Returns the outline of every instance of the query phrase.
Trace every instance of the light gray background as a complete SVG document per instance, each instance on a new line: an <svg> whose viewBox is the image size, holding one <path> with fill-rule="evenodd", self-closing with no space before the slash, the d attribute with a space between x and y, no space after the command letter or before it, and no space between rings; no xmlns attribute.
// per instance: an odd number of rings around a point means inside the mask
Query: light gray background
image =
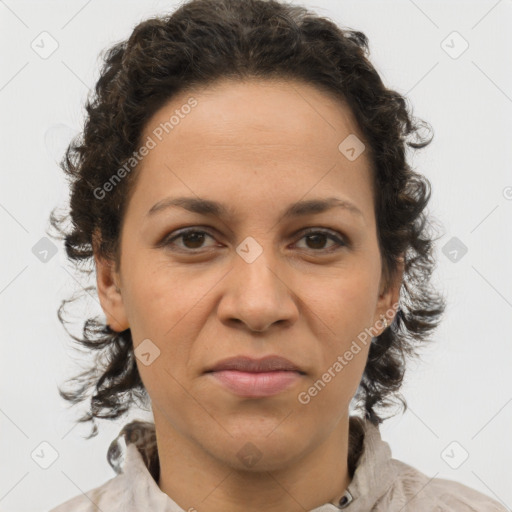
<svg viewBox="0 0 512 512"><path fill-rule="evenodd" d="M423 0L375 1L304 0L296 3L308 6L346 27L361 30L370 38L371 59L388 86L408 96L417 116L429 122L436 132L433 143L413 156L412 165L429 177L434 191L429 210L444 226L444 235L437 245L438 266L434 281L448 296L448 309L433 346L425 351L421 362L410 365L403 391L410 407L406 414L386 421L380 429L394 456L431 476L458 480L512 507L512 341L512 272L511 268L512 242L510 223L512 215L512 69L512 0L432 1ZM49 211L55 206L65 207L68 195L63 173L56 164L70 138L81 126L86 95L98 77L100 50L129 36L134 26L146 17L173 10L176 1L28 1L0 0L0 30L2 61L0 68L1 152L0 222L2 233L0 296L2 356L0 360L0 511L44 511L115 476L105 459L108 445L128 419L148 416L135 413L117 423L100 422L100 434L89 442L82 438L89 430L72 423L80 410L68 410L58 395L56 386L79 371L69 339L55 316L60 301L91 282L73 274L61 244L56 255L43 264L31 250L46 234ZM47 469L42 469L30 456L44 440L58 451L58 459ZM76 305L74 333L80 334L79 320L102 311L93 297ZM59 43L56 51L44 60L31 47L32 41L40 45L45 30ZM469 249L454 263L442 251L454 236ZM455 464L466 449L470 457L455 470L440 455L454 441L459 443L447 452ZM470 46L454 59L464 41L452 32L456 30Z"/></svg>

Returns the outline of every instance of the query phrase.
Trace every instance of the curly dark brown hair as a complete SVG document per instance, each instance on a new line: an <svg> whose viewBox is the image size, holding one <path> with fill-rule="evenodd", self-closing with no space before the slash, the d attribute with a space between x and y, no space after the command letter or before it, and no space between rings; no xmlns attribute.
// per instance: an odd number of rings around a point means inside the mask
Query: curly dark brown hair
<svg viewBox="0 0 512 512"><path fill-rule="evenodd" d="M407 100L397 92L386 88L369 59L368 39L362 32L339 27L333 22L302 7L273 0L192 0L181 5L174 13L145 20L136 26L128 39L117 43L105 52L101 74L86 104L87 114L83 131L71 141L60 164L70 183L70 211L60 216L51 211L50 223L58 232L54 237L65 241L67 255L80 271L90 275L94 268L81 268L81 263L93 263L93 233L100 232L100 242L94 249L102 257L119 264L119 237L122 220L137 177L136 167L112 189L106 201L98 197L98 191L130 160L141 143L141 133L152 115L179 92L206 87L218 80L289 79L313 85L350 106L364 137L371 163L378 239L384 277L389 280L397 274L400 257L404 257L404 271L400 294L400 307L391 326L371 342L368 359L356 396L357 408L376 426L384 420L379 411L401 402L405 412L407 404L399 392L405 373L406 357L416 357L438 324L446 306L444 297L428 282L434 269L432 223L425 211L431 192L429 180L411 168L406 159L406 148L421 149L431 142L434 133L429 124L412 116ZM117 333L95 316L84 321L82 338L70 336L88 353L96 356L89 369L72 379L73 387L70 391L59 390L61 397L75 405L87 399L90 390L90 410L76 422L92 422L93 429L88 438L97 435L96 418L115 419L127 413L134 401L145 407L150 402L136 366L130 329ZM57 315L65 328L62 310L73 298L61 302ZM433 134L430 140L420 135L423 127ZM72 225L67 231L63 225L70 215Z"/></svg>

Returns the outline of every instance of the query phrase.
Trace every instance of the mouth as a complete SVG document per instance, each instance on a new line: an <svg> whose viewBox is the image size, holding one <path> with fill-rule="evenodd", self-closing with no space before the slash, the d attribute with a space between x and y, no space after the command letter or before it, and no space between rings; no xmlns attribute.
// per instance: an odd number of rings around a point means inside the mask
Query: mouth
<svg viewBox="0 0 512 512"><path fill-rule="evenodd" d="M271 396L282 392L302 379L302 374L298 372L289 370L283 371L259 372L242 372L234 370L220 370L222 371L208 372L213 378L227 389L237 395L250 398L257 398Z"/></svg>
<svg viewBox="0 0 512 512"><path fill-rule="evenodd" d="M271 355L263 358L257 359L246 356L237 356L225 359L220 361L213 366L206 370L206 373L227 370L252 373L282 371L294 371L305 375L305 373L300 367L283 357L275 355Z"/></svg>
<svg viewBox="0 0 512 512"><path fill-rule="evenodd" d="M284 391L301 380L306 373L296 365L287 359L279 356L270 356L260 359L255 359L245 356L237 356L219 362L205 372L226 389L237 395L249 398L257 398L275 395Z"/></svg>

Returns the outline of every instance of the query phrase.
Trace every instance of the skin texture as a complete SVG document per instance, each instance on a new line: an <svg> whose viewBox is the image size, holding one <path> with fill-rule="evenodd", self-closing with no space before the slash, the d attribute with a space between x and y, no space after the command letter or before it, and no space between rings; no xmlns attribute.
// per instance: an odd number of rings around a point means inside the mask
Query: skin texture
<svg viewBox="0 0 512 512"><path fill-rule="evenodd" d="M402 274L386 289L382 278L369 162L364 151L354 162L347 159L337 147L351 133L364 140L348 107L324 92L301 82L252 80L247 82L223 82L174 97L150 119L140 140L145 140L159 124L166 121L192 97L199 103L143 159L122 227L120 269L95 255L99 297L109 325L118 332L130 327L135 347L148 338L161 352L148 367L137 358L138 369L152 402L161 467L159 487L185 510L194 507L198 512L262 511L308 511L342 495L350 481L347 464L349 404L359 385L368 354L369 341L306 406L297 400L298 394L313 385L364 330L374 327L376 336L382 332L381 315L392 321L389 311L398 300ZM223 358L241 354L259 358L273 353L286 357L307 372L290 388L269 398L244 398L231 393L203 371ZM148 217L147 212L157 202L168 196L200 197L223 202L234 210L228 218L200 215L175 206ZM278 222L282 210L296 201L332 196L349 200L363 212L361 217L341 208ZM249 264L235 250L250 235L264 251ZM303 233L304 228L330 229L349 242L349 246L339 245L328 237L308 238ZM206 232L204 239L183 237L158 247L164 238L184 226ZM250 468L238 454L250 449L260 458Z"/></svg>

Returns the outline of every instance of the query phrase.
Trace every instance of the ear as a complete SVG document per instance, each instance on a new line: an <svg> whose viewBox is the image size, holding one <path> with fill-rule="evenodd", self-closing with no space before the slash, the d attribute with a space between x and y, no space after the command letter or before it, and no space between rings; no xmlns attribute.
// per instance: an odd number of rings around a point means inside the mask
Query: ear
<svg viewBox="0 0 512 512"><path fill-rule="evenodd" d="M129 328L122 296L120 288L120 277L115 268L115 263L100 256L98 249L101 239L98 231L95 231L93 238L93 248L96 271L96 277L98 294L101 306L107 319L107 323L111 329L117 332L121 332Z"/></svg>
<svg viewBox="0 0 512 512"><path fill-rule="evenodd" d="M404 256L402 255L399 259L395 276L392 279L390 283L382 282L373 323L374 329L379 332L376 334L379 335L386 329L384 322L384 318L387 319L388 327L392 323L397 312L404 270Z"/></svg>

